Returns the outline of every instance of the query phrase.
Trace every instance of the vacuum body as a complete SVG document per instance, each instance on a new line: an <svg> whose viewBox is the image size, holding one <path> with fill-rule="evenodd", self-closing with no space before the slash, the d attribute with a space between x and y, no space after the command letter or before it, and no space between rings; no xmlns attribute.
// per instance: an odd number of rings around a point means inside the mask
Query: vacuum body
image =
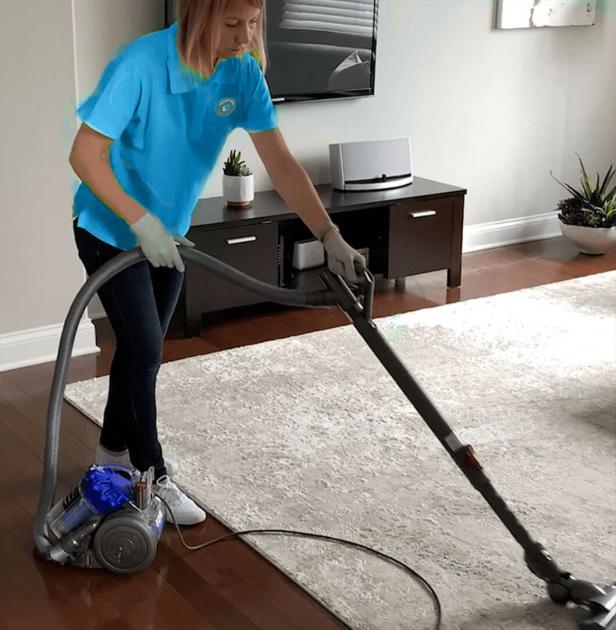
<svg viewBox="0 0 616 630"><path fill-rule="evenodd" d="M46 535L51 544L48 553L50 559L61 564L69 564L86 568L99 568L122 574L137 572L149 566L155 557L158 543L166 522L165 511L161 499L152 492L154 469L141 473L135 468L121 464L94 465L88 468L82 480L48 512L45 522Z"/></svg>

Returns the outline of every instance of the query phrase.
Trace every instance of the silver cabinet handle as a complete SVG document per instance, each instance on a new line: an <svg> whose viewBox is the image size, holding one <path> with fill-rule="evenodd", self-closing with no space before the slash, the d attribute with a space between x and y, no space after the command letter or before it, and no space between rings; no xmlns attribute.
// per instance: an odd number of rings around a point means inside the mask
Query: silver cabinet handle
<svg viewBox="0 0 616 630"><path fill-rule="evenodd" d="M256 241L256 236L246 236L248 237L243 237L231 239L226 239L226 243L229 245L237 244L242 243L254 241Z"/></svg>
<svg viewBox="0 0 616 630"><path fill-rule="evenodd" d="M410 217L408 218L420 218L425 217L432 216L436 214L436 210L424 210L426 211L413 212L409 212L408 216Z"/></svg>

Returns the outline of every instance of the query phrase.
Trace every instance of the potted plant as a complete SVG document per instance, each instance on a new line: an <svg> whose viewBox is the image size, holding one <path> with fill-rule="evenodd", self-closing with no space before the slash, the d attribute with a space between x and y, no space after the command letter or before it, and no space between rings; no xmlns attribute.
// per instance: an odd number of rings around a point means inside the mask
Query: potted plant
<svg viewBox="0 0 616 630"><path fill-rule="evenodd" d="M254 198L254 177L250 170L241 159L241 152L232 151L224 164L223 173L223 195L228 207L244 208L249 207Z"/></svg>
<svg viewBox="0 0 616 630"><path fill-rule="evenodd" d="M608 191L608 187L613 174L613 163L610 167L601 185L599 185L599 173L595 183L589 179L580 156L578 154L582 172L581 180L582 188L578 190L567 184L563 184L550 173L554 179L569 191L574 196L561 200L558 205L560 225L562 234L572 241L582 253L594 255L603 254L616 244L616 186Z"/></svg>

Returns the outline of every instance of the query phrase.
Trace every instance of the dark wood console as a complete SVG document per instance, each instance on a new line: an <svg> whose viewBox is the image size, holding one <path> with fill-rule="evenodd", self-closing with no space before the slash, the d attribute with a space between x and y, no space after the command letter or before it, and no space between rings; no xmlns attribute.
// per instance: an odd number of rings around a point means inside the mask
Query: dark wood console
<svg viewBox="0 0 616 630"><path fill-rule="evenodd" d="M447 268L447 286L452 287L460 286L463 219L465 189L421 178L415 177L412 184L400 188L370 192L344 192L333 189L331 183L314 186L323 205L339 228L344 239L367 258L367 265L375 278L395 279L397 286L407 276ZM200 199L193 213L191 227L187 235L197 248L254 277L277 286L302 289L323 288L317 273L327 267L321 267L298 271L292 267L293 246L296 241L315 237L297 214L288 208L276 190L256 193L251 207L246 209L229 209L222 197ZM184 323L184 332L187 337L200 335L203 314L230 308L266 302L263 297L239 287L186 260L185 281L178 304Z"/></svg>

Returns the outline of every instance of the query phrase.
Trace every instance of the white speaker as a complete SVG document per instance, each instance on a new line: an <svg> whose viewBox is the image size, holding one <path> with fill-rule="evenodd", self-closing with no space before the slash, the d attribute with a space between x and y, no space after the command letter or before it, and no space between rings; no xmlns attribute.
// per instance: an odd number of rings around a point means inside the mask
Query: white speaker
<svg viewBox="0 0 616 630"><path fill-rule="evenodd" d="M294 242L292 266L297 270L307 269L323 265L325 261L325 251L323 246L319 240L313 238Z"/></svg>
<svg viewBox="0 0 616 630"><path fill-rule="evenodd" d="M372 141L337 143L329 144L330 164L330 170L333 188L345 191L371 191L402 187L413 183L413 177L410 136L397 138Z"/></svg>

